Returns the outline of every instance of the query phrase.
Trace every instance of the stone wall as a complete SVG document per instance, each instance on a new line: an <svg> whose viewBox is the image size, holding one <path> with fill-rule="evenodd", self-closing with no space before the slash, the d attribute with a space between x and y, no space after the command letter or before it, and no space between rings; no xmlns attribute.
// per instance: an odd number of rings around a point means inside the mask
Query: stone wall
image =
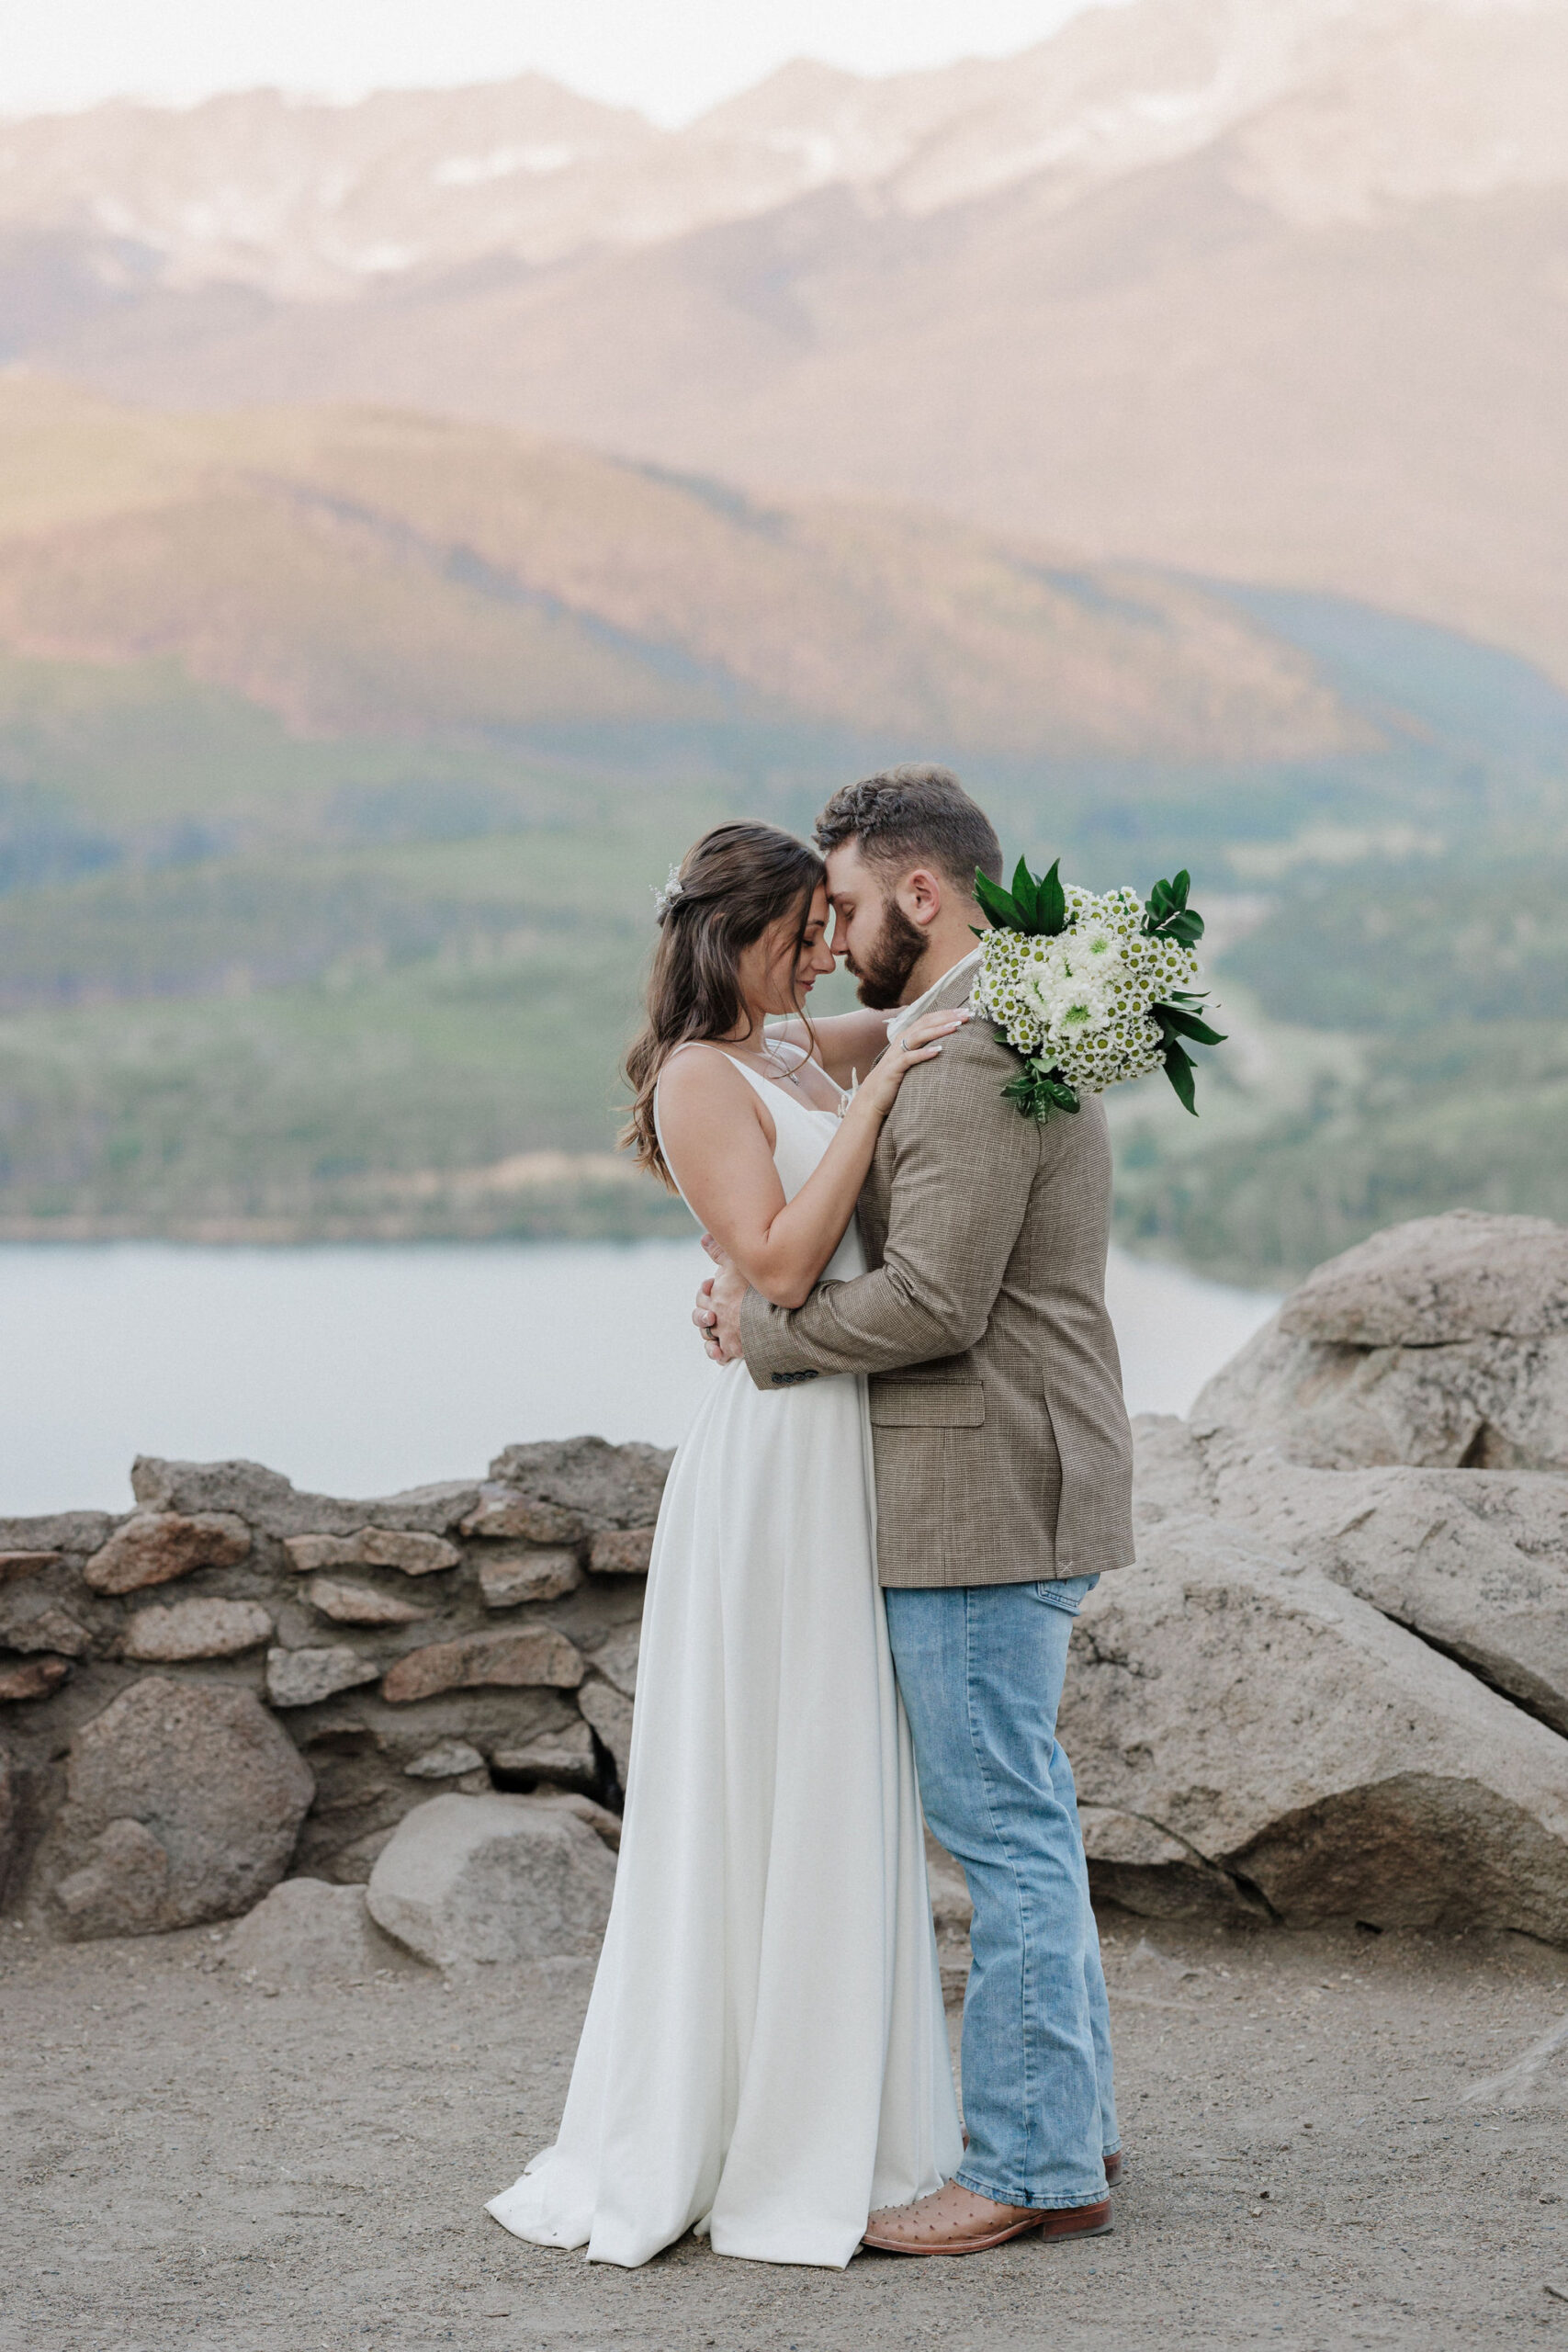
<svg viewBox="0 0 1568 2352"><path fill-rule="evenodd" d="M0 1521L0 1904L70 1939L186 1926L247 1911L284 1875L362 1883L400 1820L440 1792L565 1792L617 1809L627 1749L645 1574L669 1454L589 1438L507 1448L487 1476L361 1502L300 1493L283 1476L247 1461L201 1464L140 1458L131 1472L135 1510Z"/></svg>
<svg viewBox="0 0 1568 2352"><path fill-rule="evenodd" d="M1061 1713L1097 1894L1137 1911L1508 1930L1568 1946L1568 1231L1540 1221L1461 1214L1394 1228L1316 1272L1198 1401L1190 1420L1147 1419L1137 1427L1138 1566L1104 1578L1080 1617ZM669 1455L587 1439L507 1448L487 1477L360 1503L303 1494L257 1464L137 1462L134 1512L0 1521L0 1870L6 1903L68 1938L186 1927L252 1910L287 1875L274 1915L347 1916L345 1888L367 1883L370 1916L427 1961L584 1950L604 1923L629 1742L644 1578ZM945 1978L963 1981L968 1901L953 1864L932 1857Z"/></svg>

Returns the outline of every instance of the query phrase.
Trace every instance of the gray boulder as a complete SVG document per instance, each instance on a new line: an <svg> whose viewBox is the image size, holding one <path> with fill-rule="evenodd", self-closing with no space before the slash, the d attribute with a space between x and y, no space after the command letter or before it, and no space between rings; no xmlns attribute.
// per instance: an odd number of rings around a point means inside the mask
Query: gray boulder
<svg viewBox="0 0 1568 2352"><path fill-rule="evenodd" d="M1105 1579L1085 1606L1059 1728L1075 1765L1087 1823L1100 1808L1111 1839L1153 1832L1163 1843L1146 1849L1101 1844L1100 1861L1115 1868L1117 1898L1146 1911L1193 1907L1203 1898L1188 1871L1212 1890L1222 1877L1237 1904L1257 1903L1295 1923L1347 1916L1380 1926L1485 1925L1568 1942L1568 1744L1358 1597L1220 1520L1173 1517L1145 1535L1138 1570Z"/></svg>
<svg viewBox="0 0 1568 2352"><path fill-rule="evenodd" d="M440 1535L457 1526L478 1499L478 1480L426 1486L372 1500L343 1499L298 1491L286 1476L244 1459L202 1464L138 1456L131 1468L131 1485L139 1506L145 1510L198 1513L214 1511L236 1513L265 1533L281 1538L315 1532L354 1537L367 1525L423 1531Z"/></svg>
<svg viewBox="0 0 1568 2352"><path fill-rule="evenodd" d="M235 1916L254 1905L283 1874L314 1789L311 1774L279 1725L252 1693L236 1687L148 1676L135 1682L76 1733L69 1753L66 1804L47 1838L40 1865L65 1933L72 1939L164 1930Z"/></svg>
<svg viewBox="0 0 1568 2352"><path fill-rule="evenodd" d="M1201 1392L1191 1413L1195 1427L1235 1427L1296 1463L1335 1470L1402 1464L1427 1467L1562 1470L1568 1461L1568 1231L1546 1221L1457 1212L1389 1229L1316 1270L1238 1355Z"/></svg>
<svg viewBox="0 0 1568 2352"><path fill-rule="evenodd" d="M628 1784L634 1712L634 1701L610 1681L593 1677L584 1682L576 1693L581 1713L610 1753L623 1791Z"/></svg>
<svg viewBox="0 0 1568 2352"><path fill-rule="evenodd" d="M99 1550L119 1522L116 1515L88 1510L32 1517L0 1517L0 1558L17 1565L0 1567L0 1581L35 1572L51 1559L65 1554L85 1555Z"/></svg>
<svg viewBox="0 0 1568 2352"><path fill-rule="evenodd" d="M1568 1230L1545 1219L1459 1210L1389 1227L1315 1269L1291 1296L1280 1314L1280 1327L1292 1337L1364 1348L1440 1346L1495 1337L1530 1340L1568 1333Z"/></svg>
<svg viewBox="0 0 1568 2352"><path fill-rule="evenodd" d="M381 1932L368 1916L363 1885L336 1885L310 1877L283 1880L232 1929L224 1957L230 1969L270 1985L304 1986L325 1982L364 1979L389 1969L410 1970L408 1951Z"/></svg>
<svg viewBox="0 0 1568 2352"><path fill-rule="evenodd" d="M597 1781L600 1769L589 1724L580 1718L569 1725L523 1745L495 1749L491 1761L496 1773L568 1787L592 1787Z"/></svg>
<svg viewBox="0 0 1568 2352"><path fill-rule="evenodd" d="M604 1841L567 1804L510 1795L471 1796L451 1794L434 1798L405 1816L379 1854L371 1873L367 1897L371 1918L419 1957L437 1965L542 1959L594 1952L608 1918L615 1868Z"/></svg>
<svg viewBox="0 0 1568 2352"><path fill-rule="evenodd" d="M268 1611L253 1601L197 1597L171 1605L141 1608L132 1613L124 1630L120 1654L128 1660L139 1662L169 1662L236 1656L270 1638L275 1627Z"/></svg>
<svg viewBox="0 0 1568 2352"><path fill-rule="evenodd" d="M650 1526L655 1520L673 1452L635 1442L614 1446L599 1437L581 1436L568 1441L511 1445L490 1464L491 1480L579 1515L592 1530L631 1529Z"/></svg>
<svg viewBox="0 0 1568 2352"><path fill-rule="evenodd" d="M141 1511L128 1519L87 1561L84 1571L86 1583L96 1591L117 1596L184 1577L202 1568L228 1566L245 1557L252 1549L252 1534L243 1521L232 1513Z"/></svg>
<svg viewBox="0 0 1568 2352"><path fill-rule="evenodd" d="M1568 1478L1554 1475L1395 1467L1359 1471L1323 1470L1294 1464L1233 1430L1145 1419L1136 1423L1136 1510L1140 1527L1201 1510L1251 1532L1273 1552L1320 1571L1454 1657L1559 1731L1568 1735Z"/></svg>
<svg viewBox="0 0 1568 2352"><path fill-rule="evenodd" d="M4 1903L10 1873L15 1860L17 1838L17 1810L15 1775L9 1755L0 1748L0 1904Z"/></svg>
<svg viewBox="0 0 1568 2352"><path fill-rule="evenodd" d="M346 1690L378 1679L381 1668L346 1644L333 1646L289 1649L275 1645L266 1655L266 1689L271 1704L281 1710L314 1705Z"/></svg>

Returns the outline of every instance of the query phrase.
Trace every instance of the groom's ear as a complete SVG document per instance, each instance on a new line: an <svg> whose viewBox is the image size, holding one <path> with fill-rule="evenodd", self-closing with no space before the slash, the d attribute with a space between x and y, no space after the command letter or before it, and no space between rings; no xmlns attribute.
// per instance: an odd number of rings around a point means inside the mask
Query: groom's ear
<svg viewBox="0 0 1568 2352"><path fill-rule="evenodd" d="M943 886L941 877L931 869L921 867L913 870L903 878L895 895L901 910L912 922L922 928L927 927L941 912L944 900Z"/></svg>

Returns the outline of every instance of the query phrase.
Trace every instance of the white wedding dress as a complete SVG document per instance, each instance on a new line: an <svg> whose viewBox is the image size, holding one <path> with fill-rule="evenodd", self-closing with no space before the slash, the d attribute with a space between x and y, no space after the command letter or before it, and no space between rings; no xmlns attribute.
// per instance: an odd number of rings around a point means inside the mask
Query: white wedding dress
<svg viewBox="0 0 1568 2352"><path fill-rule="evenodd" d="M922 2196L957 2170L961 2150L909 1736L896 1688L874 1563L870 1438L863 1379L829 1376L762 1394L739 1363L716 1374L669 1476L651 1557L617 1888L558 2139L487 2210L516 2236L626 2266L640 2265L695 2226L723 2256L842 2267L853 2256L870 2209ZM773 1111L780 1179L793 1198L832 1138L835 1117L738 1064ZM826 1272L838 1279L864 1270L852 1225Z"/></svg>

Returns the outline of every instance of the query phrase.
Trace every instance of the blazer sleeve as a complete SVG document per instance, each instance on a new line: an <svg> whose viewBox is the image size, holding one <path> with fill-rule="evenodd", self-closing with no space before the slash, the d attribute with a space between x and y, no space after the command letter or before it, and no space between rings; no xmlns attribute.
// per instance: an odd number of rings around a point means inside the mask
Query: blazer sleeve
<svg viewBox="0 0 1568 2352"><path fill-rule="evenodd" d="M784 1310L749 1292L740 1310L742 1349L747 1369L759 1388L787 1386L822 1374L877 1373L961 1354L982 1336L1028 1210L1041 1159L1041 1128L1000 1098L1013 1062L989 1032L968 1031L949 1041L942 1060L922 1066L905 1081L887 1124L894 1158L884 1263L863 1276L820 1285L801 1307Z"/></svg>

